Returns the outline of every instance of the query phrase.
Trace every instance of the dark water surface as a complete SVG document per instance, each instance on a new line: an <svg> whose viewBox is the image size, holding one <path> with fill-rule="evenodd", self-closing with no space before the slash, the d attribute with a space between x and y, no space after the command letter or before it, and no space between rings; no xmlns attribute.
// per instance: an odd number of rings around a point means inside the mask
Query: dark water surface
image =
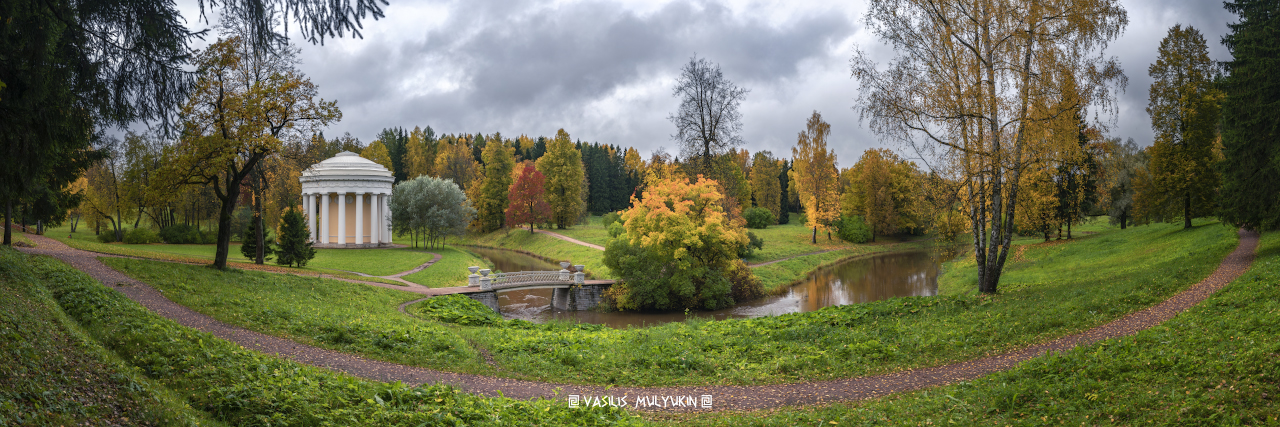
<svg viewBox="0 0 1280 427"><path fill-rule="evenodd" d="M692 315L711 319L746 318L816 310L827 306L852 304L904 296L931 296L936 294L939 266L943 259L936 251L913 251L881 254L847 261L823 270L806 280L789 288L785 295L768 297L722 310L696 313ZM505 318L542 322L552 319L570 320L619 328L683 321L688 317L682 313L657 313L566 311L555 310L550 307L551 289L503 292L498 295L500 308ZM559 266L548 263L537 258L511 251L474 248L470 250L490 260L499 271L559 270Z"/></svg>

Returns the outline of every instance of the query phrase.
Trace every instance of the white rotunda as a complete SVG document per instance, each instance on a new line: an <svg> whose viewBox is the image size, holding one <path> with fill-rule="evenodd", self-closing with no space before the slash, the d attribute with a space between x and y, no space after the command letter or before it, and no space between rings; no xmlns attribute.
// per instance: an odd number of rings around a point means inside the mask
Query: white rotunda
<svg viewBox="0 0 1280 427"><path fill-rule="evenodd" d="M370 248L390 245L392 241L389 204L394 177L385 167L351 152L344 151L334 157L313 165L302 172L300 177L302 198L314 248Z"/></svg>

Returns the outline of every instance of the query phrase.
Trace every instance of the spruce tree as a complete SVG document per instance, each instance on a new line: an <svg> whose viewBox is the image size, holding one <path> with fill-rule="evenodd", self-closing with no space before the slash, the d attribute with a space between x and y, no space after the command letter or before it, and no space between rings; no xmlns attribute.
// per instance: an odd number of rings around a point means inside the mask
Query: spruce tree
<svg viewBox="0 0 1280 427"><path fill-rule="evenodd" d="M1280 74L1275 71L1280 65L1280 44L1275 42L1280 33L1280 0L1238 0L1225 3L1227 10L1239 16L1239 22L1229 25L1231 32L1222 39L1234 59L1223 64L1227 73L1221 84L1226 96L1223 103L1222 138L1223 161L1218 169L1222 176L1220 217L1225 221L1237 226L1258 230L1280 227L1280 179L1280 112Z"/></svg>
<svg viewBox="0 0 1280 427"><path fill-rule="evenodd" d="M277 256L276 264L303 267L314 257L316 252L309 238L310 232L302 214L294 209L288 209L282 217L280 228L280 242L279 247L276 251Z"/></svg>
<svg viewBox="0 0 1280 427"><path fill-rule="evenodd" d="M255 260L257 256L257 237L258 219L254 218L248 222L242 233L240 250L243 256L251 260ZM276 250L272 241L269 231L265 231L263 239L264 244L263 255L264 261L271 259Z"/></svg>

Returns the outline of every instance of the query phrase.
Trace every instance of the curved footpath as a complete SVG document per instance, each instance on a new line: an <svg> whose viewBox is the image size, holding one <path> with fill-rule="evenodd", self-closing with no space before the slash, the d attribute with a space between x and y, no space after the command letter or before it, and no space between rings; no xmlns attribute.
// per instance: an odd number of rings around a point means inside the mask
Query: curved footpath
<svg viewBox="0 0 1280 427"><path fill-rule="evenodd" d="M568 385L446 372L373 360L310 346L228 325L169 300L149 285L134 280L98 261L99 254L74 249L42 236L29 236L40 245L36 248L20 248L24 252L49 255L62 260L163 316L179 323L239 344L247 348L371 380L390 382L448 384L472 393L521 399L542 398L563 398L568 395L629 397L628 403L638 396L713 396L713 410L755 410L790 405L812 405L865 399L973 379L995 372L1011 369L1021 362L1052 352L1060 352L1102 340L1130 335L1160 323L1207 298L1247 270L1252 262L1259 237L1256 233L1241 231L1239 245L1209 277L1159 304L1086 331L1007 353L946 365L873 376L827 381L772 385L740 386L621 387Z"/></svg>
<svg viewBox="0 0 1280 427"><path fill-rule="evenodd" d="M545 230L537 230L534 232L547 235L551 237L565 241L582 246L602 251L606 249L599 245L588 243L569 237L565 235Z"/></svg>

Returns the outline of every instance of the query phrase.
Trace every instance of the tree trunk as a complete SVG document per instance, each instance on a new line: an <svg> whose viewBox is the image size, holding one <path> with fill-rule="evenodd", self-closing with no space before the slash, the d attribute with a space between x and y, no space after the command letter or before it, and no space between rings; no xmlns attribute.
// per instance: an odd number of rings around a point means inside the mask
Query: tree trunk
<svg viewBox="0 0 1280 427"><path fill-rule="evenodd" d="M226 269L229 250L232 217L239 191L239 187L238 182L228 186L225 197L221 199L222 205L219 214L218 227L217 232L215 260L213 266L217 269L222 270Z"/></svg>
<svg viewBox="0 0 1280 427"><path fill-rule="evenodd" d="M70 232L73 233L76 231L80 217L80 215L78 214L73 214L72 217L72 221L70 225Z"/></svg>
<svg viewBox="0 0 1280 427"><path fill-rule="evenodd" d="M252 220L256 221L256 231L255 236L257 247L256 246L255 263L260 265L264 264L265 253L264 222L261 211L261 199L255 195L254 199L255 207L255 218Z"/></svg>
<svg viewBox="0 0 1280 427"><path fill-rule="evenodd" d="M1127 229L1128 210L1126 209L1122 211L1120 217L1120 225L1122 230Z"/></svg>
<svg viewBox="0 0 1280 427"><path fill-rule="evenodd" d="M12 246L12 239L11 235L12 223L12 199L6 198L5 205L5 216L3 240L3 245L8 246Z"/></svg>
<svg viewBox="0 0 1280 427"><path fill-rule="evenodd" d="M816 225L813 229L813 233L811 242L814 244L816 244L816 237L817 229Z"/></svg>
<svg viewBox="0 0 1280 427"><path fill-rule="evenodd" d="M135 219L134 229L136 229L140 226L140 222L142 218L144 212L144 208L140 206L138 210L138 213L136 221Z"/></svg>
<svg viewBox="0 0 1280 427"><path fill-rule="evenodd" d="M1184 196L1184 229L1188 229L1192 228L1191 204L1190 199L1190 194Z"/></svg>
<svg viewBox="0 0 1280 427"><path fill-rule="evenodd" d="M1072 239L1072 233L1071 226L1072 226L1071 222L1068 222L1067 225L1067 239Z"/></svg>

